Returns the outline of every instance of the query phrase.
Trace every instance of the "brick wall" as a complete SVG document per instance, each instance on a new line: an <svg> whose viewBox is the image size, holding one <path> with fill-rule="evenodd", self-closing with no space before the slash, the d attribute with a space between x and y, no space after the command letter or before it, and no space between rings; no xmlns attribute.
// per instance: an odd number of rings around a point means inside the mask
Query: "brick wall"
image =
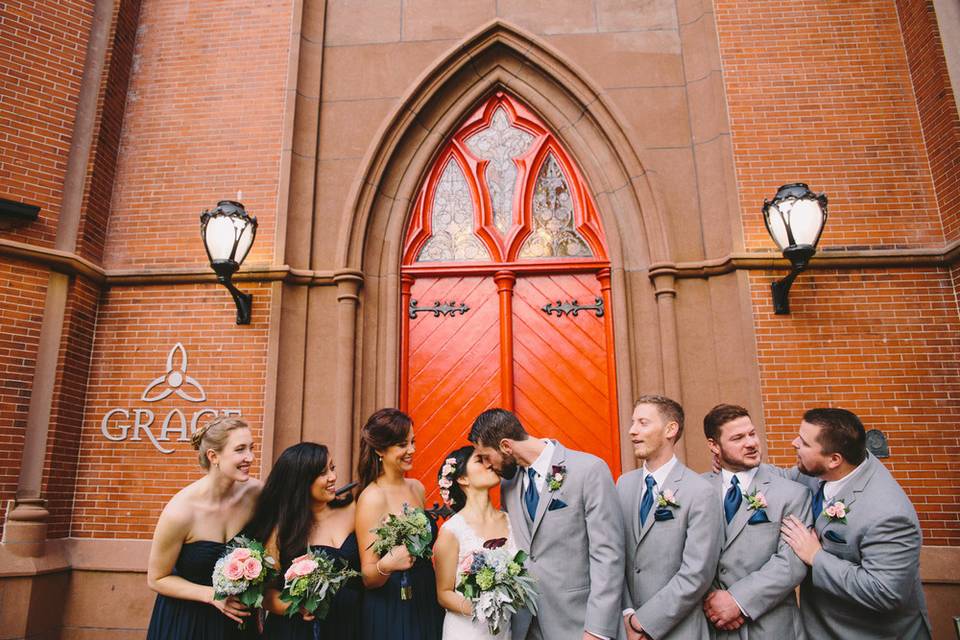
<svg viewBox="0 0 960 640"><path fill-rule="evenodd" d="M93 2L86 0L66 0L55 2L44 0L10 0L0 4L0 111L0 196L41 206L40 220L26 227L4 233L5 238L49 246L54 242L62 188L90 26Z"/></svg>
<svg viewBox="0 0 960 640"><path fill-rule="evenodd" d="M960 238L960 119L947 68L938 25L932 2L927 0L897 0L897 7L902 27L903 39L914 87L919 114L947 242Z"/></svg>
<svg viewBox="0 0 960 640"><path fill-rule="evenodd" d="M920 515L927 545L960 545L960 477L954 465L960 438L955 428L960 421L960 321L950 273L936 268L905 270L817 271L805 273L791 291L791 316L774 316L770 310L770 282L782 274L754 274L751 279L769 454L775 464L792 465L796 461L791 444L804 411L815 406L839 406L858 413L867 428L879 428L887 435L892 457L884 461L911 497Z"/></svg>
<svg viewBox="0 0 960 640"><path fill-rule="evenodd" d="M165 448L175 448L174 454L160 454L144 431L139 431L140 440L108 441L101 432L101 420L110 409L123 408L131 412L127 419L117 416L108 422L110 434L118 438L121 424L132 424L135 409L148 409L156 415L150 428L159 441L163 420L173 409L181 409L188 422L199 409L240 409L244 418L253 426L255 442L260 446L265 376L270 290L266 285L243 287L254 294L254 314L251 326L235 326L235 306L225 289L212 284L112 289L105 294L99 311L79 456L71 535L78 537L115 538L150 538L160 510L174 493L202 475L196 455L188 442L159 442ZM197 380L206 394L206 402L194 403L174 395L153 403L140 399L151 380L165 374L168 354L178 341L187 350L187 374ZM176 415L171 423L174 428L181 425ZM154 391L168 388L162 383ZM210 418L203 416L200 425Z"/></svg>
<svg viewBox="0 0 960 640"><path fill-rule="evenodd" d="M75 278L71 283L68 295L55 384L44 470L42 495L48 500L47 508L50 513L48 538L68 537L71 516L82 426L100 291L100 287L82 278Z"/></svg>
<svg viewBox="0 0 960 640"><path fill-rule="evenodd" d="M95 127L94 149L89 164L80 224L77 253L97 263L102 262L107 224L109 215L122 127L125 109L141 0L122 0L116 4L98 100Z"/></svg>
<svg viewBox="0 0 960 640"><path fill-rule="evenodd" d="M114 193L104 256L105 266L116 268L205 266L207 260L199 241L199 213L222 199L235 199L239 190L250 213L257 216L260 224L257 239L247 263L270 263L273 252L274 211L277 194L292 8L292 2L273 0L262 2L149 2L141 7Z"/></svg>
<svg viewBox="0 0 960 640"><path fill-rule="evenodd" d="M28 263L0 258L0 518L5 517L7 502L15 496L19 473L30 394L36 360L48 278L45 270Z"/></svg>
<svg viewBox="0 0 960 640"><path fill-rule="evenodd" d="M769 250L772 246L759 213L764 198L771 198L780 184L801 181L830 196L831 216L822 240L823 247L876 248L943 246L942 228L895 4L885 0L796 0L789 2L755 2L751 0L716 0L715 4L743 222L745 246L750 250Z"/></svg>

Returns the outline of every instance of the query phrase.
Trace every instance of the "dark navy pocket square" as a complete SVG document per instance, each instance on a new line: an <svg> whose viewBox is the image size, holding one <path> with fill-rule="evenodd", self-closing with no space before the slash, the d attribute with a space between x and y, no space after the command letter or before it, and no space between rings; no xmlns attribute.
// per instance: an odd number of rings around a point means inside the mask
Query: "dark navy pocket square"
<svg viewBox="0 0 960 640"><path fill-rule="evenodd" d="M548 511L551 511L566 508L568 505L560 499L554 498L550 503L548 507Z"/></svg>
<svg viewBox="0 0 960 640"><path fill-rule="evenodd" d="M664 508L660 508L655 511L654 515L655 521L666 521L674 519L673 513L670 509Z"/></svg>
<svg viewBox="0 0 960 640"><path fill-rule="evenodd" d="M831 530L829 530L824 533L824 537L832 542L840 544L846 544L846 540L838 534Z"/></svg>
<svg viewBox="0 0 960 640"><path fill-rule="evenodd" d="M748 521L747 525L752 525L764 523L769 523L770 521L765 511L761 509L754 512Z"/></svg>

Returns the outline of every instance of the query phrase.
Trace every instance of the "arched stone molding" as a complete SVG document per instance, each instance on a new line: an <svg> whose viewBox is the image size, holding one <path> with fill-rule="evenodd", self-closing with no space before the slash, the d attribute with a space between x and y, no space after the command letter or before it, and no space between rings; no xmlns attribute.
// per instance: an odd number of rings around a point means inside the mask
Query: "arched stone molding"
<svg viewBox="0 0 960 640"><path fill-rule="evenodd" d="M379 132L362 165L366 168L353 187L339 241L336 267L364 274L356 373L360 418L379 406L396 404L399 368L399 268L405 227L415 194L441 146L465 116L494 91L505 90L520 99L549 125L578 164L589 185L604 224L611 260L621 425L629 420L632 399L642 390L679 391L666 388L668 381L679 380L677 359L662 356L677 353L676 345L662 345L663 336L676 341L676 332L661 333L662 326L676 326L672 298L656 295L648 267L673 263L662 206L615 109L583 72L532 36L498 19L476 32L424 73ZM625 445L624 467L635 466L630 447Z"/></svg>

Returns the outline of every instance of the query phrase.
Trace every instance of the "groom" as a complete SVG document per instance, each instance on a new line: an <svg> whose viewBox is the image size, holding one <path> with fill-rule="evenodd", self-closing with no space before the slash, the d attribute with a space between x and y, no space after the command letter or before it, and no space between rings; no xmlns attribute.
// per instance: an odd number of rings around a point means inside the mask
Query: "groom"
<svg viewBox="0 0 960 640"><path fill-rule="evenodd" d="M531 438L514 414L503 409L490 409L476 417L469 436L478 453L501 477L501 501L509 516L511 527L518 547L529 551L528 568L537 579L540 593L537 617L524 610L515 615L512 625L512 640L590 640L616 638L620 621L620 601L623 585L623 540L622 521L611 473L602 460L590 454L567 449L557 441Z"/></svg>

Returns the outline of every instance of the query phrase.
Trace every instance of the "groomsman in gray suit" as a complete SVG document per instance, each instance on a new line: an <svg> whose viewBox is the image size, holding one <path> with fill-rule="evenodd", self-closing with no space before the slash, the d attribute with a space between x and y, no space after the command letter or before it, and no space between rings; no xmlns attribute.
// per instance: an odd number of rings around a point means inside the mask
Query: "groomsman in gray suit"
<svg viewBox="0 0 960 640"><path fill-rule="evenodd" d="M612 476L605 462L595 456L566 448L557 441L531 438L513 413L502 409L490 409L476 418L469 436L477 451L501 477L501 503L507 512L517 547L529 551L528 568L539 584L538 616L532 617L526 609L514 615L511 625L512 640L609 640L616 637L620 624L620 601L623 585L623 528Z"/></svg>
<svg viewBox="0 0 960 640"><path fill-rule="evenodd" d="M746 409L735 405L721 404L713 408L703 419L704 431L710 449L719 462L720 472L711 472L703 476L713 484L715 505L724 515L724 540L715 581L704 602L704 612L712 625L711 636L722 640L779 638L802 639L806 637L794 591L807 576L807 567L780 535L781 522L791 514L808 525L812 525L810 492L807 487L782 477L778 469L761 463L761 445L756 429Z"/></svg>
<svg viewBox="0 0 960 640"><path fill-rule="evenodd" d="M921 532L915 509L895 479L876 458L867 453L865 431L860 419L848 410L829 408L807 410L793 444L797 451L798 467L789 473L807 483L815 493L812 504L815 529L808 529L802 521L791 517L784 524L782 532L789 545L812 570L801 587L800 606L806 630L811 638L834 638L839 640L930 639L931 630L919 574Z"/></svg>
<svg viewBox="0 0 960 640"><path fill-rule="evenodd" d="M623 632L628 640L651 638L658 640L692 640L709 637L709 627L700 603L714 579L722 542L722 515L716 504L716 487L678 461L674 454L674 446L682 434L684 416L682 407L676 402L663 396L649 395L640 397L635 406L629 433L637 458L644 460L643 468L624 474L618 481L617 488L626 531L625 587L623 597Z"/></svg>

